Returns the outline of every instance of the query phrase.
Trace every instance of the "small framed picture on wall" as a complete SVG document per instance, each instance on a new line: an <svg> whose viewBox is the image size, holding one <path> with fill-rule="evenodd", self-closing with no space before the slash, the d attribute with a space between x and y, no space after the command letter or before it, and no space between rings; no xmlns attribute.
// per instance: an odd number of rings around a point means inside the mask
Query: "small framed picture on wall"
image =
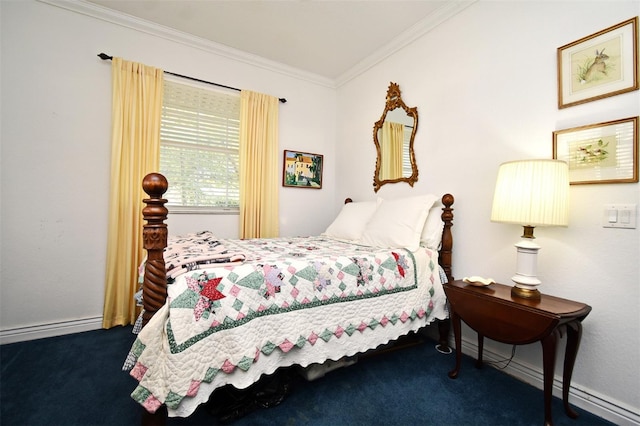
<svg viewBox="0 0 640 426"><path fill-rule="evenodd" d="M283 173L283 186L290 187L318 189L322 189L323 165L323 155L290 150L284 150Z"/></svg>

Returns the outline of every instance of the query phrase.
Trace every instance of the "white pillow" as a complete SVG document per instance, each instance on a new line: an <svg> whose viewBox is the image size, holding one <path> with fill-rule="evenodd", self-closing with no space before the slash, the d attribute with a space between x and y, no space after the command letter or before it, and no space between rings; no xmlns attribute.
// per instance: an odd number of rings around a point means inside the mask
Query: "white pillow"
<svg viewBox="0 0 640 426"><path fill-rule="evenodd" d="M414 252L419 248L421 236L429 210L438 199L435 195L428 194L419 196L388 200L383 199L366 226L361 239L362 244L380 247L393 248L405 248Z"/></svg>
<svg viewBox="0 0 640 426"><path fill-rule="evenodd" d="M374 213L378 205L378 201L367 201L365 202L353 202L345 204L342 208L339 214L329 227L325 231L324 235L347 240L357 240L361 237L367 223Z"/></svg>
<svg viewBox="0 0 640 426"><path fill-rule="evenodd" d="M443 205L440 201L437 201L430 210L421 235L421 243L428 248L435 250L439 249L441 242L444 223L441 218Z"/></svg>

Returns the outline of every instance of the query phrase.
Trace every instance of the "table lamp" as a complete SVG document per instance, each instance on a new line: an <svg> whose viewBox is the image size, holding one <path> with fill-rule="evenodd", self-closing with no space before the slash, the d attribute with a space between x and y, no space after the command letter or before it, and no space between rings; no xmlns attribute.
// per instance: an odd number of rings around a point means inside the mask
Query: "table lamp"
<svg viewBox="0 0 640 426"><path fill-rule="evenodd" d="M522 225L525 229L520 242L516 243L517 253L516 273L512 278L515 284L511 291L512 296L533 299L540 299L540 293L537 287L541 282L537 276L537 254L540 247L534 241L533 231L536 226L568 226L569 187L568 166L564 161L545 159L535 159L506 162L499 167L490 221Z"/></svg>

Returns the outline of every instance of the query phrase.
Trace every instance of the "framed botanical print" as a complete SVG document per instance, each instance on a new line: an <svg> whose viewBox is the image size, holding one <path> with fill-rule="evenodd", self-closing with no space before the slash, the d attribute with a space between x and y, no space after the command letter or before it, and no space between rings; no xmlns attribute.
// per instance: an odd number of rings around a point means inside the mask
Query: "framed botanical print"
<svg viewBox="0 0 640 426"><path fill-rule="evenodd" d="M638 182L638 117L624 119L595 124L557 131L553 132L553 158L568 162L570 184L618 183L629 182Z"/></svg>
<svg viewBox="0 0 640 426"><path fill-rule="evenodd" d="M638 35L637 30L638 16L568 44L557 49L558 81L558 105L560 109L620 94L638 89L638 60L637 55Z"/></svg>

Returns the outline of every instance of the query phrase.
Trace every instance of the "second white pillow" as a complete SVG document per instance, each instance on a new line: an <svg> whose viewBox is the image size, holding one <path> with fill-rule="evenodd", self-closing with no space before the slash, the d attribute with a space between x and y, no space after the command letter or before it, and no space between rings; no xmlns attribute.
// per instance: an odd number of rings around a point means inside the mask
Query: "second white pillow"
<svg viewBox="0 0 640 426"><path fill-rule="evenodd" d="M360 239L364 230L366 224L374 213L378 205L378 201L366 201L364 202L353 202L345 204L336 218L329 226L324 233L324 235L346 240L356 240Z"/></svg>
<svg viewBox="0 0 640 426"><path fill-rule="evenodd" d="M390 248L405 248L411 251L416 251L420 245L420 239L429 210L437 200L435 195L429 194L419 196L396 199L383 199L367 224L362 235L361 242L367 245Z"/></svg>
<svg viewBox="0 0 640 426"><path fill-rule="evenodd" d="M424 228L421 235L421 243L427 247L436 250L440 249L440 246L444 224L441 218L443 205L438 199L431 208L427 217Z"/></svg>

